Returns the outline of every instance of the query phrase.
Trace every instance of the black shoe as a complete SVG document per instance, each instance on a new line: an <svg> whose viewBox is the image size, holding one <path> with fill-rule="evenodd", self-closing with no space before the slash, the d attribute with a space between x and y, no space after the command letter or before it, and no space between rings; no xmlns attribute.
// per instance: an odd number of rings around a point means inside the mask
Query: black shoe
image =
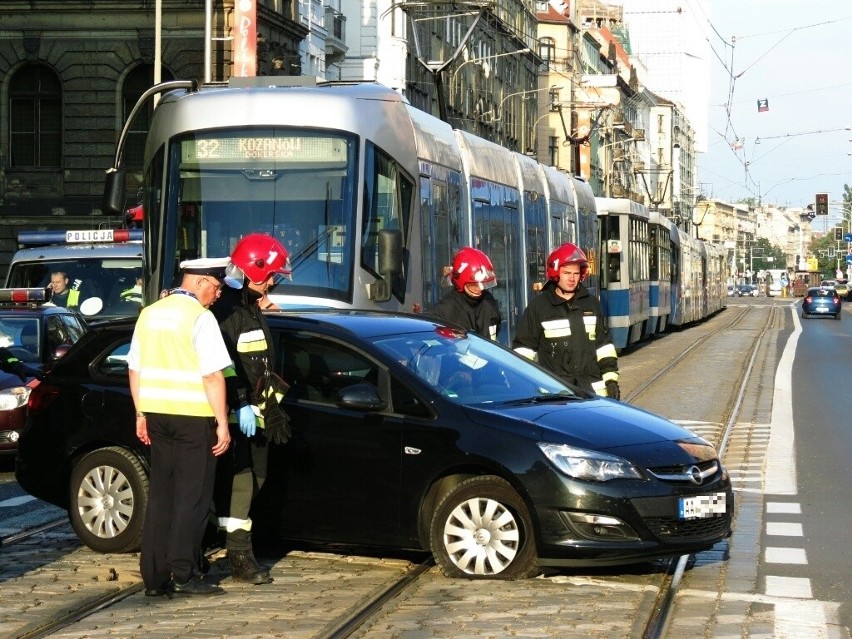
<svg viewBox="0 0 852 639"><path fill-rule="evenodd" d="M169 585L169 592L173 594L200 595L220 595L226 593L221 587L204 581L199 577L195 575L183 584L172 581Z"/></svg>
<svg viewBox="0 0 852 639"><path fill-rule="evenodd" d="M166 595L168 592L168 584L158 588L146 588L144 591L144 595L147 597L156 597Z"/></svg>
<svg viewBox="0 0 852 639"><path fill-rule="evenodd" d="M245 551L238 551L228 550L228 557L232 572L232 578L237 581L259 585L271 583L273 579L270 575L268 570L261 567L257 562L251 550Z"/></svg>

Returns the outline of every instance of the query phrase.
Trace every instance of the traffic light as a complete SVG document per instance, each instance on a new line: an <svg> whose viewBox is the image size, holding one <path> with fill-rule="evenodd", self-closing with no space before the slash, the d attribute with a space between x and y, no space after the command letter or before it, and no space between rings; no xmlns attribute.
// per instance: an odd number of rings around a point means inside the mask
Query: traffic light
<svg viewBox="0 0 852 639"><path fill-rule="evenodd" d="M844 240L843 239L843 231L842 227L838 226L834 228L834 236L835 240L840 241Z"/></svg>
<svg viewBox="0 0 852 639"><path fill-rule="evenodd" d="M815 211L816 215L828 215L828 204L829 202L827 193L817 193L815 196Z"/></svg>

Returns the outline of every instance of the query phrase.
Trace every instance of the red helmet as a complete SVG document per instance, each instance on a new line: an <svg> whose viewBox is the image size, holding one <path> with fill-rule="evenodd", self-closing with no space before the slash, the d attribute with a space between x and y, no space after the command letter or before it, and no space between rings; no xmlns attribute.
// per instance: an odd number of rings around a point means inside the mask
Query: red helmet
<svg viewBox="0 0 852 639"><path fill-rule="evenodd" d="M230 257L232 264L236 267L253 283L258 284L265 282L271 274L278 273L287 276L291 275L288 252L280 242L271 236L260 233L252 233L241 238L235 246Z"/></svg>
<svg viewBox="0 0 852 639"><path fill-rule="evenodd" d="M589 266L587 258L583 251L578 247L571 243L565 243L556 249L548 256L546 264L546 273L548 280L555 281L559 279L560 268L567 264L579 264L580 270L581 281L585 280Z"/></svg>
<svg viewBox="0 0 852 639"><path fill-rule="evenodd" d="M483 290L496 286L497 282L492 263L486 254L479 250L471 247L464 247L458 251L453 260L450 276L451 282L458 291L462 292L467 284L477 284Z"/></svg>

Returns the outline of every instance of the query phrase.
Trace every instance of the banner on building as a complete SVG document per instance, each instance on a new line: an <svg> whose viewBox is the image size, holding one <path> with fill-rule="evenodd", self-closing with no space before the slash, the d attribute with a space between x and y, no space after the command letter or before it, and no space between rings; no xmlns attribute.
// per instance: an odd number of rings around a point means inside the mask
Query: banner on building
<svg viewBox="0 0 852 639"><path fill-rule="evenodd" d="M257 33L256 0L237 0L235 4L234 21L233 56L233 77L252 77L257 75Z"/></svg>

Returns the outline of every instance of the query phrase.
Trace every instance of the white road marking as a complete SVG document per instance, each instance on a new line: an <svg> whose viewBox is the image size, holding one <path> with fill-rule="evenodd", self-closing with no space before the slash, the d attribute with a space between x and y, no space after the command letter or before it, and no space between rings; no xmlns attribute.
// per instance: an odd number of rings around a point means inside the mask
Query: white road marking
<svg viewBox="0 0 852 639"><path fill-rule="evenodd" d="M803 529L801 523L783 522L766 522L766 535L780 536L803 537Z"/></svg>
<svg viewBox="0 0 852 639"><path fill-rule="evenodd" d="M769 443L766 454L766 471L765 492L769 494L782 495L797 495L795 455L790 453L794 450L794 438L792 404L792 368L796 347L801 331L801 324L793 308L791 312L794 324L794 329L786 344L776 372L771 421L772 426Z"/></svg>
<svg viewBox="0 0 852 639"><path fill-rule="evenodd" d="M783 502L766 502L766 513L797 514L801 514L801 508L800 504L795 502L791 503Z"/></svg>
<svg viewBox="0 0 852 639"><path fill-rule="evenodd" d="M765 563L794 564L808 564L805 549L799 548L767 547L765 550Z"/></svg>
<svg viewBox="0 0 852 639"><path fill-rule="evenodd" d="M767 576L765 592L769 596L784 597L804 599L812 599L812 593L810 579L803 578L772 576Z"/></svg>

